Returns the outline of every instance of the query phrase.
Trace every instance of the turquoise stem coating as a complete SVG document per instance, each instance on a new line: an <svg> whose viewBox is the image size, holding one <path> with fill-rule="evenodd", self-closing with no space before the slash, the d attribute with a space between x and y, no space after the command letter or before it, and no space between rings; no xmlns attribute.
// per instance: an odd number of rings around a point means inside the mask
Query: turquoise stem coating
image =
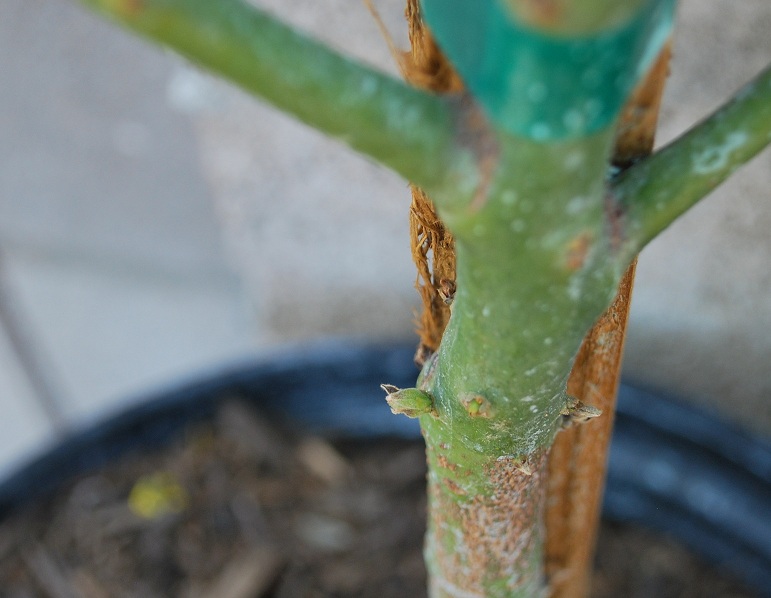
<svg viewBox="0 0 771 598"><path fill-rule="evenodd" d="M501 0L477 0L471 1L421 0L424 18L441 46L493 123L507 132L537 141L550 141L584 136L605 128L617 117L631 89L650 65L671 32L676 0L648 0L628 21L608 30L568 36L544 32L519 22Z"/></svg>

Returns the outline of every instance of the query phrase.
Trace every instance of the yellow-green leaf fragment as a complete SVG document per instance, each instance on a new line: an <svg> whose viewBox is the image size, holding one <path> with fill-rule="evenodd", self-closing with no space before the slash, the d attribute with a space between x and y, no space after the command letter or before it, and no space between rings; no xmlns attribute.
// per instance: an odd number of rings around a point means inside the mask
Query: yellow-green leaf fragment
<svg viewBox="0 0 771 598"><path fill-rule="evenodd" d="M133 513L144 519L155 519L170 514L178 513L184 510L188 502L188 496L185 490L172 474L165 472L157 472L140 478L135 484L128 497L128 506Z"/></svg>
<svg viewBox="0 0 771 598"><path fill-rule="evenodd" d="M386 400L393 414L402 414L412 418L416 418L422 415L435 414L434 402L432 397L427 393L416 388L400 389L392 385L384 384L380 387L387 393Z"/></svg>

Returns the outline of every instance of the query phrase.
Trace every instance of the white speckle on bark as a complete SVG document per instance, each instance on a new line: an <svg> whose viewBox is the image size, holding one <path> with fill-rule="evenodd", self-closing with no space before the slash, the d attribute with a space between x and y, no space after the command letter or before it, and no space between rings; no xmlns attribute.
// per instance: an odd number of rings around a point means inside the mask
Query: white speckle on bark
<svg viewBox="0 0 771 598"><path fill-rule="evenodd" d="M581 151L575 150L568 153L565 158L563 162L563 166L565 170L569 172L577 170L583 163L585 159L585 154Z"/></svg>
<svg viewBox="0 0 771 598"><path fill-rule="evenodd" d="M527 92L527 97L531 102L536 103L543 101L547 95L547 90L546 86L543 82L537 81L529 85Z"/></svg>
<svg viewBox="0 0 771 598"><path fill-rule="evenodd" d="M581 290L580 283L577 277L573 276L568 285L567 292L570 299L574 301L578 301L581 296Z"/></svg>
<svg viewBox="0 0 771 598"><path fill-rule="evenodd" d="M373 95L376 91L378 87L378 82L376 78L372 76L368 76L362 79L361 86L361 91L363 95Z"/></svg>
<svg viewBox="0 0 771 598"><path fill-rule="evenodd" d="M584 129L585 123L585 117L579 110L571 109L566 112L563 116L563 123L568 130L572 132L578 132Z"/></svg>
<svg viewBox="0 0 771 598"><path fill-rule="evenodd" d="M586 207L587 203L587 198L583 196L577 196L570 199L567 204L565 210L567 214L575 215L579 213Z"/></svg>
<svg viewBox="0 0 771 598"><path fill-rule="evenodd" d="M511 222L510 226L511 230L517 233L521 233L525 228L525 223L524 221L520 219L516 219Z"/></svg>
<svg viewBox="0 0 771 598"><path fill-rule="evenodd" d="M725 141L722 145L707 148L693 157L692 166L692 171L697 174L709 174L725 167L731 153L742 146L748 139L748 135L743 131L734 131L728 135Z"/></svg>
<svg viewBox="0 0 771 598"><path fill-rule="evenodd" d="M530 134L533 139L537 141L544 141L548 139L551 134L551 127L547 124L542 122L538 122L531 125L530 130Z"/></svg>
<svg viewBox="0 0 771 598"><path fill-rule="evenodd" d="M504 205L512 206L516 203L517 197L517 193L513 190L508 190L502 193L501 199Z"/></svg>

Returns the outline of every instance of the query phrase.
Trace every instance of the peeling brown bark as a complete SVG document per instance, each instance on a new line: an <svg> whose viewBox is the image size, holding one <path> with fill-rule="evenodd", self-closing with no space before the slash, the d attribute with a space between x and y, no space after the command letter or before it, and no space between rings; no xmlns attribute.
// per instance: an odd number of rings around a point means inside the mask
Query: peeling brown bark
<svg viewBox="0 0 771 598"><path fill-rule="evenodd" d="M549 478L546 517L546 570L550 585L551 598L582 598L588 592L607 463L607 454L612 430L616 396L619 383L626 328L634 278L636 261L630 267L622 279L614 302L598 321L585 339L574 364L568 384L568 393L583 402L603 410L604 415L586 425L574 426L558 434L552 449L548 466ZM662 51L652 69L625 107L619 128L613 162L622 168L632 164L652 151L657 120L665 81L668 74L671 49L668 44Z"/></svg>
<svg viewBox="0 0 771 598"><path fill-rule="evenodd" d="M632 264L622 280L616 299L585 339L575 363L568 386L568 393L603 411L603 415L584 425L575 425L559 433L552 448L548 466L549 476L546 517L546 570L552 598L578 598L586 595L589 585L607 461L607 452L612 431L615 402L619 380L627 320L636 264Z"/></svg>
<svg viewBox="0 0 771 598"><path fill-rule="evenodd" d="M417 332L421 338L415 361L421 366L430 354L437 350L445 327L449 319L450 311L441 294L442 281L455 282L455 262L454 241L451 234L440 221L428 196L419 188L413 185L410 213L410 239L413 259L418 271L416 286L422 300L422 311L417 317ZM457 93L464 89L461 79L439 48L421 18L418 0L407 0L405 15L408 21L411 51L404 56L401 65L404 78L415 86L441 93Z"/></svg>

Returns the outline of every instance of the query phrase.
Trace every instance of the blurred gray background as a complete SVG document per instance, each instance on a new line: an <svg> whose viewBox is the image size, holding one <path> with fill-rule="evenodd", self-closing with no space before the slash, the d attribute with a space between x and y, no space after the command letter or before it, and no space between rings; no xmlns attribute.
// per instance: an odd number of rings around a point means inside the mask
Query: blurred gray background
<svg viewBox="0 0 771 598"><path fill-rule="evenodd" d="M98 19L70 0L0 0L0 316L0 477L61 434L126 406L150 390L289 344L331 335L376 338L410 338L417 301L407 236L408 187L403 180L159 50ZM771 152L766 151L717 193L679 221L645 251L640 260L626 360L628 377L716 406L730 417L767 434L771 429L771 271L766 263L771 255ZM767 0L682 0L674 60L662 116L659 143L670 140L712 109L771 60L771 5ZM342 50L395 74L394 60L363 3L350 0L254 0ZM406 49L402 0L375 2L397 43Z"/></svg>

